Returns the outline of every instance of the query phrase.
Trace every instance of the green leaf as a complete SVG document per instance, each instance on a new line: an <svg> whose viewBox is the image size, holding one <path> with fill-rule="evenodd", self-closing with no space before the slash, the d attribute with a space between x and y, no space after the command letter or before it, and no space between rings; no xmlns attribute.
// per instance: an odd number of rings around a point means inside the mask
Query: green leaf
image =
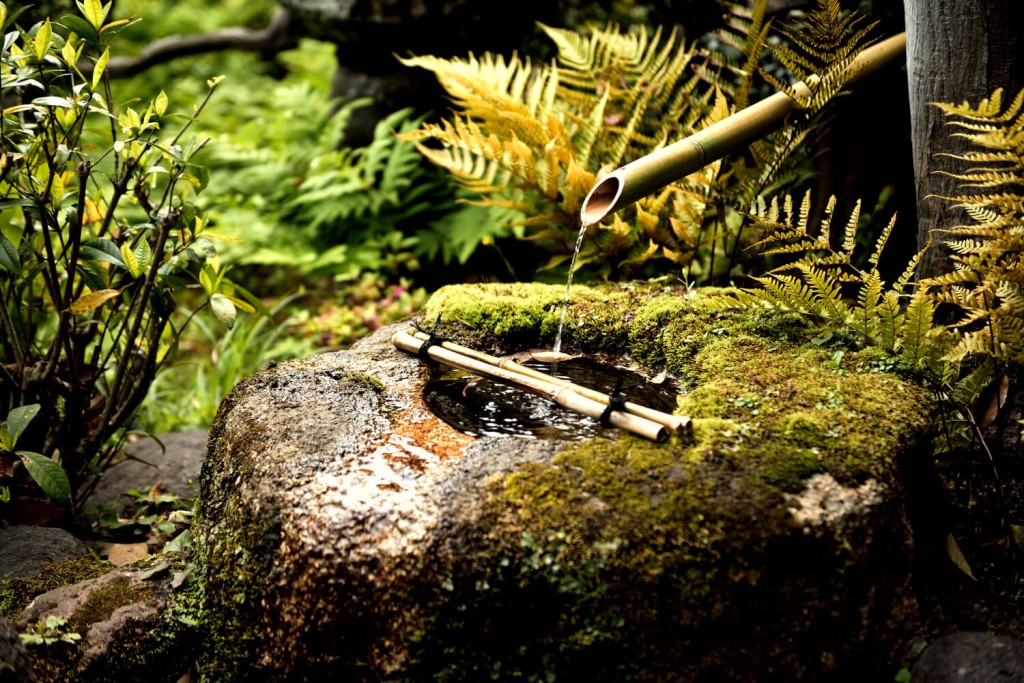
<svg viewBox="0 0 1024 683"><path fill-rule="evenodd" d="M190 164L187 168L185 173L182 175L182 179L194 186L197 190L201 190L205 189L209 181L209 170L204 166Z"/></svg>
<svg viewBox="0 0 1024 683"><path fill-rule="evenodd" d="M32 105L64 108L69 109L74 108L74 103L70 100L66 98L54 96L44 96L32 100Z"/></svg>
<svg viewBox="0 0 1024 683"><path fill-rule="evenodd" d="M199 281L205 292L208 296L212 296L216 289L215 275L211 274L213 273L212 268L205 264L199 274Z"/></svg>
<svg viewBox="0 0 1024 683"><path fill-rule="evenodd" d="M33 42L35 54L38 61L42 61L46 54L50 46L52 39L52 27L48 18L38 30Z"/></svg>
<svg viewBox="0 0 1024 683"><path fill-rule="evenodd" d="M78 8L86 19L98 32L101 27L110 9L110 3L104 5L98 0L85 0L77 3Z"/></svg>
<svg viewBox="0 0 1024 683"><path fill-rule="evenodd" d="M88 242L82 246L81 251L83 257L88 260L97 261L101 261L111 263L127 271L127 267L119 249L110 239L96 239Z"/></svg>
<svg viewBox="0 0 1024 683"><path fill-rule="evenodd" d="M159 561L154 565L145 571L144 571L138 575L138 579L144 581L159 575L171 568L170 562L164 561Z"/></svg>
<svg viewBox="0 0 1024 683"><path fill-rule="evenodd" d="M133 277L138 277L142 271L138 260L127 242L126 242L121 245L120 252L121 256L128 271Z"/></svg>
<svg viewBox="0 0 1024 683"><path fill-rule="evenodd" d="M186 528L174 538L165 544L161 552L165 553L174 552L182 552L189 542L190 538L190 530Z"/></svg>
<svg viewBox="0 0 1024 683"><path fill-rule="evenodd" d="M98 42L98 31L86 21L80 17L73 15L66 15L61 17L60 24L89 43L94 44Z"/></svg>
<svg viewBox="0 0 1024 683"><path fill-rule="evenodd" d="M251 314L256 312L256 308L246 301L234 296L225 295L226 298L238 309Z"/></svg>
<svg viewBox="0 0 1024 683"><path fill-rule="evenodd" d="M220 294L214 294L210 300L216 319L230 329L234 326L237 314L235 306L229 298Z"/></svg>
<svg viewBox="0 0 1024 683"><path fill-rule="evenodd" d="M165 92L162 89L154 101L154 110L159 117L163 117L168 104L168 98Z"/></svg>
<svg viewBox="0 0 1024 683"><path fill-rule="evenodd" d="M11 446L15 445L18 439L31 421L40 410L40 404L31 404L18 407L10 411L7 418L7 428L11 437Z"/></svg>
<svg viewBox="0 0 1024 683"><path fill-rule="evenodd" d="M17 455L22 458L27 471L43 492L53 500L57 505L65 506L70 503L70 484L67 476L62 467L51 459L37 453L26 451L17 451Z"/></svg>
<svg viewBox="0 0 1024 683"><path fill-rule="evenodd" d="M110 22L100 29L100 36L111 36L115 35L119 32L137 21L136 17L130 17Z"/></svg>
<svg viewBox="0 0 1024 683"><path fill-rule="evenodd" d="M144 272L148 270L152 262L152 251L147 239L142 239L134 250L133 254L139 266L140 272Z"/></svg>
<svg viewBox="0 0 1024 683"><path fill-rule="evenodd" d="M21 272L22 266L18 251L15 245L5 236L0 233L0 266L16 274Z"/></svg>
<svg viewBox="0 0 1024 683"><path fill-rule="evenodd" d="M89 289L95 291L107 288L107 283L106 272L91 266L88 261L82 261L76 263L76 273L82 280Z"/></svg>
<svg viewBox="0 0 1024 683"><path fill-rule="evenodd" d="M108 62L110 53L109 48L107 48L99 58L96 63L92 77L91 86L92 90L95 91L99 84Z"/></svg>
<svg viewBox="0 0 1024 683"><path fill-rule="evenodd" d="M77 63L78 59L78 55L71 41L66 41L61 51L61 55L67 65L73 68Z"/></svg>

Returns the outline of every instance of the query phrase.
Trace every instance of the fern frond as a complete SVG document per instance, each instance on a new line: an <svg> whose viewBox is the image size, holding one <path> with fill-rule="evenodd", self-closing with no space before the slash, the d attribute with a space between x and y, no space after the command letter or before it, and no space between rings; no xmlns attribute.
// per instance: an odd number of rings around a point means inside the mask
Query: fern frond
<svg viewBox="0 0 1024 683"><path fill-rule="evenodd" d="M814 294L817 300L818 309L821 315L832 322L842 325L846 325L850 316L849 308L842 300L840 288L835 278L820 268L808 265L802 265L800 269L804 275L809 288Z"/></svg>
<svg viewBox="0 0 1024 683"><path fill-rule="evenodd" d="M898 278L894 284L894 288L896 292L903 292L906 287L912 282L916 272L918 264L926 252L931 248L933 241L933 235L930 234L926 245L916 254L912 257L902 275Z"/></svg>
<svg viewBox="0 0 1024 683"><path fill-rule="evenodd" d="M768 0L758 0L750 7L739 7L735 5L726 5L730 12L729 31L720 32L719 37L738 52L742 56L740 62L736 64L735 71L742 76L732 95L737 109L743 109L748 105L753 80L752 76L756 73L766 47L771 21L766 19Z"/></svg>
<svg viewBox="0 0 1024 683"><path fill-rule="evenodd" d="M857 303L850 320L851 327L868 339L876 340L879 324L876 318L877 308L882 296L884 284L877 270L872 270L866 276L858 292Z"/></svg>
<svg viewBox="0 0 1024 683"><path fill-rule="evenodd" d="M876 241L875 248L868 260L869 265L873 268L877 267L882 253L895 226L896 220L896 215L894 214Z"/></svg>
<svg viewBox="0 0 1024 683"><path fill-rule="evenodd" d="M1000 187L1004 185L1024 185L1024 174L1013 172L1008 172L1001 169L979 169L975 172L964 174L944 173L963 182L963 187L978 188L987 188Z"/></svg>
<svg viewBox="0 0 1024 683"><path fill-rule="evenodd" d="M928 337L933 325L934 303L919 289L910 299L903 318L900 333L901 358L909 367L916 368L928 357Z"/></svg>
<svg viewBox="0 0 1024 683"><path fill-rule="evenodd" d="M996 295L1000 301L999 308L1019 316L1024 316L1024 289L1019 282L1000 281L997 285L996 290Z"/></svg>
<svg viewBox="0 0 1024 683"><path fill-rule="evenodd" d="M861 202L858 199L846 225L842 247L843 253L848 255L852 253L855 246L857 229L860 220Z"/></svg>
<svg viewBox="0 0 1024 683"><path fill-rule="evenodd" d="M989 98L982 99L976 107L972 107L967 100L958 105L940 102L931 102L930 105L938 107L949 116L953 116L973 120L997 122L1007 122L1014 118L1021 110L1024 100L1024 88L1016 96L1005 112L1001 113L1003 89L998 87Z"/></svg>
<svg viewBox="0 0 1024 683"><path fill-rule="evenodd" d="M967 374L961 378L954 384L950 393L951 400L957 405L964 407L972 406L980 396L982 392L994 379L996 372L996 365L992 358L986 356L983 361ZM961 358L950 362L960 362Z"/></svg>
<svg viewBox="0 0 1024 683"><path fill-rule="evenodd" d="M900 304L899 297L891 291L886 291L876 307L878 318L878 344L882 349L890 352L895 351L898 341L898 337L903 325L903 317L900 311Z"/></svg>

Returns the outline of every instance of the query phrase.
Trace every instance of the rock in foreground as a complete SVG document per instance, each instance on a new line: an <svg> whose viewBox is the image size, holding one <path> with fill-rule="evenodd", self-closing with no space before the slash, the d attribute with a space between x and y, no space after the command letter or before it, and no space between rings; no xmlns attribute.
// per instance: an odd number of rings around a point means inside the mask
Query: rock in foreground
<svg viewBox="0 0 1024 683"><path fill-rule="evenodd" d="M408 323L382 329L347 351L276 365L241 383L222 404L202 471L193 540L213 640L201 663L208 680L462 681L501 680L680 681L820 681L889 679L892 641L914 609L909 594L910 536L905 516L901 463L927 435L929 403L923 390L881 370L886 364L873 352L839 354L812 344L801 320L784 316L713 317L674 292L632 287L574 289L564 348L576 352L613 354L678 378L685 389L676 412L693 417L693 431L660 444L614 431L586 442L467 437L437 420L421 401L430 370L417 357L394 349L389 337ZM497 354L550 344L560 311L562 287L487 285L442 289L433 296L422 319L466 346Z"/></svg>

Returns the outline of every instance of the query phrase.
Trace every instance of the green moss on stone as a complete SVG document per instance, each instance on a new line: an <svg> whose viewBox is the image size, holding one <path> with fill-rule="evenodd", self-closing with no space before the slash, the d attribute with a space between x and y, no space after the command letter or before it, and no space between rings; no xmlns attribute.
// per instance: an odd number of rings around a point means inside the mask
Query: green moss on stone
<svg viewBox="0 0 1024 683"><path fill-rule="evenodd" d="M148 600L152 593L148 588L135 585L126 577L122 576L107 582L99 588L90 593L85 603L74 612L69 621L71 628L76 631L83 632L89 625L109 619L115 610L123 606Z"/></svg>
<svg viewBox="0 0 1024 683"><path fill-rule="evenodd" d="M111 565L90 554L60 563L44 563L34 577L9 579L0 584L0 614L9 619L15 618L37 596L49 591L103 575L110 570Z"/></svg>
<svg viewBox="0 0 1024 683"><path fill-rule="evenodd" d="M425 306L422 317L423 322L430 325L439 320L444 334L457 337L462 342L496 349L527 348L553 344L561 315L565 291L563 287L533 283L514 283L443 287L434 294ZM607 353L621 353L627 349L632 322L650 302L652 292L664 291L660 285L640 283L629 285L605 284L573 287L563 333L563 350L601 351Z"/></svg>

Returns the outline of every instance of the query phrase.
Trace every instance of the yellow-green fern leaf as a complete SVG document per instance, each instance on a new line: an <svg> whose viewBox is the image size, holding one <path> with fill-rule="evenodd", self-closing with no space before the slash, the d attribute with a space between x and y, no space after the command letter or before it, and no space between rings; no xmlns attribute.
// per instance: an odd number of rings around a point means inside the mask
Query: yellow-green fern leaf
<svg viewBox="0 0 1024 683"><path fill-rule="evenodd" d="M878 332L879 347L887 351L894 351L896 347L899 333L902 328L902 315L900 311L900 302L898 296L892 292L886 291L877 306Z"/></svg>
<svg viewBox="0 0 1024 683"><path fill-rule="evenodd" d="M933 324L934 306L931 300L918 290L911 298L903 317L901 335L901 359L911 367L917 367L929 356L929 334Z"/></svg>

